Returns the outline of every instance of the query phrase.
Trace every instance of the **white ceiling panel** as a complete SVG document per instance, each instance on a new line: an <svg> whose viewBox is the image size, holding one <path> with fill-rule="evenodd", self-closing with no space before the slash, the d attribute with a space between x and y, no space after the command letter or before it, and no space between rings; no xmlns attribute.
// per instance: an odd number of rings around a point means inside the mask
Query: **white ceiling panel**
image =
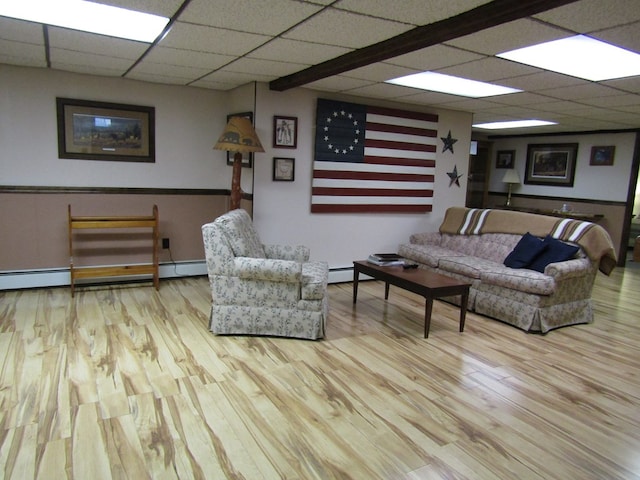
<svg viewBox="0 0 640 480"><path fill-rule="evenodd" d="M137 59L149 48L149 44L117 38L65 29L56 27L48 27L50 47L55 48L95 54L133 60Z"/></svg>
<svg viewBox="0 0 640 480"><path fill-rule="evenodd" d="M385 63L401 66L420 71L428 71L437 70L442 68L465 63L481 59L487 57L475 53L445 45L437 45L395 57L385 61Z"/></svg>
<svg viewBox="0 0 640 480"><path fill-rule="evenodd" d="M196 67L204 69L208 72L220 68L236 59L235 56L210 53L199 51L186 50L163 47L156 47L149 52L140 63L144 64L148 62L153 63L176 65L174 66Z"/></svg>
<svg viewBox="0 0 640 480"><path fill-rule="evenodd" d="M507 81L511 77L516 77L535 73L539 69L518 63L493 57L487 57L483 59L449 67L437 70L441 73L481 81L490 82L504 79L508 79L498 83L505 86L513 86Z"/></svg>
<svg viewBox="0 0 640 480"><path fill-rule="evenodd" d="M218 0L214 2L209 0L192 0L180 18L181 21L239 31L257 33L272 36L278 35L303 21L308 17L322 10L322 6L294 0Z"/></svg>
<svg viewBox="0 0 640 480"><path fill-rule="evenodd" d="M249 58L245 57L237 60L227 66L226 69L230 71L251 74L258 71L264 76L276 78L294 73L311 65L300 64Z"/></svg>
<svg viewBox="0 0 640 480"><path fill-rule="evenodd" d="M640 11L638 7L638 0L584 0L579 2L566 5L535 15L535 18L554 24L578 33L589 33L640 20Z"/></svg>
<svg viewBox="0 0 640 480"><path fill-rule="evenodd" d="M41 46L28 43L14 42L0 39L0 63L4 63L13 65L44 68L46 65L45 51Z"/></svg>
<svg viewBox="0 0 640 480"><path fill-rule="evenodd" d="M108 75L120 75L124 74L131 64L130 60L116 57L69 50L64 49L52 48L50 51L51 67L58 69L66 69L62 66L74 66L73 71L80 71L84 72L89 71L85 67L100 69L101 72L113 72Z"/></svg>
<svg viewBox="0 0 640 480"><path fill-rule="evenodd" d="M162 41L162 46L188 50L199 51L221 54L239 56L243 55L270 40L270 37L251 33L247 33L177 22Z"/></svg>
<svg viewBox="0 0 640 480"><path fill-rule="evenodd" d="M340 46L348 48L362 48L398 35L413 28L411 25L388 21L329 8L314 16L282 35L284 38Z"/></svg>
<svg viewBox="0 0 640 480"><path fill-rule="evenodd" d="M29 43L39 45L44 45L44 38L42 25L29 22L12 19L4 17L0 17L0 39L9 40L17 42Z"/></svg>
<svg viewBox="0 0 640 480"><path fill-rule="evenodd" d="M341 0L333 5L334 7L366 15L374 16L380 18L393 20L418 26L430 24L459 14L490 2L486 0L431 0L427 2L423 0L404 0L400 2L373 0Z"/></svg>
<svg viewBox="0 0 640 480"><path fill-rule="evenodd" d="M285 61L303 64L308 64L311 58L314 64L320 63L342 55L354 50L341 47L280 38L276 38L246 55L251 58L257 58L266 60Z"/></svg>
<svg viewBox="0 0 640 480"><path fill-rule="evenodd" d="M570 33L558 28L528 19L523 19L490 28L446 42L449 45L488 55L494 55L515 49L527 46L570 36Z"/></svg>

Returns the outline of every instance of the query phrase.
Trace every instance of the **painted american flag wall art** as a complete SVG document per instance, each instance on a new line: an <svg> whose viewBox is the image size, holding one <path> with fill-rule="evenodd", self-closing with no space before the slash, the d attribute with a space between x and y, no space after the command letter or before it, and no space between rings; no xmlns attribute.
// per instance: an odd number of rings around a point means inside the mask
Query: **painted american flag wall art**
<svg viewBox="0 0 640 480"><path fill-rule="evenodd" d="M400 110L322 99L318 99L317 106L311 206L311 213L423 213L432 211L437 142L438 116L433 114Z"/></svg>

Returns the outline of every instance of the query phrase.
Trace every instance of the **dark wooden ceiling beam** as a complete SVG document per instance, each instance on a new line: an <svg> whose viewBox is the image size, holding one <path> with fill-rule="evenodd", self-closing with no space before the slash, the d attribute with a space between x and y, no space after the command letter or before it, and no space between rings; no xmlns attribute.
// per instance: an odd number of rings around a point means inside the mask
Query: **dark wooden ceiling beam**
<svg viewBox="0 0 640 480"><path fill-rule="evenodd" d="M577 1L577 0L495 0L463 13L434 23L418 27L390 39L359 49L292 74L270 81L270 90L282 91L301 86L325 78L444 42L499 25L526 17Z"/></svg>

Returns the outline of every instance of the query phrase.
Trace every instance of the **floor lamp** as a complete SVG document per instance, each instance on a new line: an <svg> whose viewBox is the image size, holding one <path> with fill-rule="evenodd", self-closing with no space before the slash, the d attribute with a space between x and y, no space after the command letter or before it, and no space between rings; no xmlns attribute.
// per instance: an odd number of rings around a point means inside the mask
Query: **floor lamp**
<svg viewBox="0 0 640 480"><path fill-rule="evenodd" d="M242 193L240 182L241 180L242 159L243 153L264 152L263 147L252 125L251 121L248 118L239 116L230 118L222 134L213 148L230 152L234 152L230 205L230 210L239 209Z"/></svg>
<svg viewBox="0 0 640 480"><path fill-rule="evenodd" d="M508 195L507 200L505 206L511 206L511 201L512 185L520 183L520 178L518 172L514 169L508 169L505 173L502 179L502 182L508 184Z"/></svg>

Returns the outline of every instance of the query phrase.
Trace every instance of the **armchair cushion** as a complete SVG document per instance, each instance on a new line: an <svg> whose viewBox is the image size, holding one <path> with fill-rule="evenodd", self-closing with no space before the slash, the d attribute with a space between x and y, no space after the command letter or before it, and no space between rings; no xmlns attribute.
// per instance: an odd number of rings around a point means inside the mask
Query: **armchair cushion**
<svg viewBox="0 0 640 480"><path fill-rule="evenodd" d="M266 258L264 249L257 232L254 228L251 219L248 214L244 209L236 209L220 217L215 221L219 224L226 236L233 252L236 257Z"/></svg>
<svg viewBox="0 0 640 480"><path fill-rule="evenodd" d="M310 250L308 247L300 245L295 246L285 245L263 245L264 251L266 255L266 258L270 259L293 260L299 262L305 262L309 260L310 254Z"/></svg>

